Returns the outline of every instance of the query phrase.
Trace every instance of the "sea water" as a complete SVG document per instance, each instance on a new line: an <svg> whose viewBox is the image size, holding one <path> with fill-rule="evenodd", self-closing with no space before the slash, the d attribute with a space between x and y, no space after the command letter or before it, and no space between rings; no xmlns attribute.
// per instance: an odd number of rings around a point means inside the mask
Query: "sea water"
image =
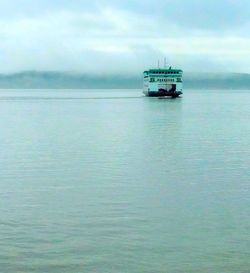
<svg viewBox="0 0 250 273"><path fill-rule="evenodd" d="M182 99L160 100L156 98L143 97L140 90L1 90L0 95L0 271L4 273L80 273L84 272L105 273L250 273L250 91L203 90L199 91L186 90Z"/></svg>

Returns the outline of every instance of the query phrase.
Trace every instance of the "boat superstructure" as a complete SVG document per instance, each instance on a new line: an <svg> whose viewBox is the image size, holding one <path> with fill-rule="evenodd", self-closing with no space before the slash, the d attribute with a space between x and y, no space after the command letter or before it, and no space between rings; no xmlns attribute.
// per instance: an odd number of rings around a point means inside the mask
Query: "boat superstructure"
<svg viewBox="0 0 250 273"><path fill-rule="evenodd" d="M182 79L183 71L180 69L174 69L171 67L167 68L163 68L151 69L144 71L143 76L144 76L143 87L143 92L146 96L159 97L168 96L173 97L177 97L182 94L183 85L182 83Z"/></svg>

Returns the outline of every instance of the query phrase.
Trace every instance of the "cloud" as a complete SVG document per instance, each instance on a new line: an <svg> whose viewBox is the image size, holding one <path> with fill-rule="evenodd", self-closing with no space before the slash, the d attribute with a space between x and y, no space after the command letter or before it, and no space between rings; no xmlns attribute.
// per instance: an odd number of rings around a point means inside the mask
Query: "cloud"
<svg viewBox="0 0 250 273"><path fill-rule="evenodd" d="M56 0L51 4L48 0L40 1L20 0L21 7L14 8L10 16L1 16L0 25L0 56L2 65L0 68L0 72L10 72L24 70L52 70L75 71L95 73L139 73L146 67L154 65L158 59L166 56L171 64L182 67L186 70L221 71L229 71L250 72L250 68L246 60L249 54L250 38L248 34L249 20L246 14L250 7L246 1L238 2L231 0L226 1L222 0L216 4L195 0L185 1L175 0L157 1L154 6L150 1L134 1L118 2L94 1L90 4L85 1L60 1ZM0 8L4 3L0 1Z"/></svg>

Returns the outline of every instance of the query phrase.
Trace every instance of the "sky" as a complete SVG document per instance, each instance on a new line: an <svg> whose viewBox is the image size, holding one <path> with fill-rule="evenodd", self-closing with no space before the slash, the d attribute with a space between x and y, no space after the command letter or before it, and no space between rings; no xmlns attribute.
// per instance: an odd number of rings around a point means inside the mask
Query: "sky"
<svg viewBox="0 0 250 273"><path fill-rule="evenodd" d="M250 15L250 0L244 0L150 0L128 0L124 1L114 0L87 0L0 0L0 73L10 73L29 70L56 71L64 71L100 74L126 74L133 75L151 67L156 67L159 58L161 67L165 56L168 64L190 72L233 72L250 73Z"/></svg>

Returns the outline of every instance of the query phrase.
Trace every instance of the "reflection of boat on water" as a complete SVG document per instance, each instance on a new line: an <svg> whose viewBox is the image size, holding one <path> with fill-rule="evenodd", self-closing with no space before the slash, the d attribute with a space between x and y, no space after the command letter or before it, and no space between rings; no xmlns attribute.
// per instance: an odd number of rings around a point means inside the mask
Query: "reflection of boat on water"
<svg viewBox="0 0 250 273"><path fill-rule="evenodd" d="M182 79L183 71L180 69L172 69L172 67L167 68L161 69L162 68L154 69L149 69L148 71L144 71L144 79L143 92L146 96L155 97L170 97L175 98L179 97L182 93Z"/></svg>

